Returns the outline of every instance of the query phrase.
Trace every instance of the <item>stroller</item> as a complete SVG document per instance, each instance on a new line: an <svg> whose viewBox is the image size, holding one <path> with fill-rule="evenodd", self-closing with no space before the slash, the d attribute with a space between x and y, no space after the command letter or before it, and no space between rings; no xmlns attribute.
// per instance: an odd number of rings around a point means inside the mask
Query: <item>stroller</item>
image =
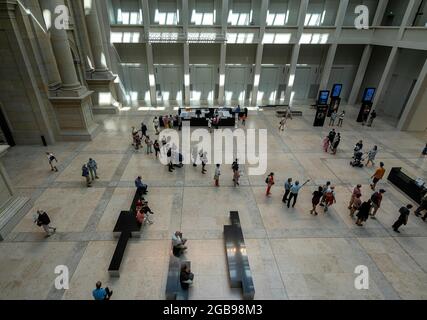
<svg viewBox="0 0 427 320"><path fill-rule="evenodd" d="M364 155L362 151L359 150L355 152L353 157L353 161L350 162L350 165L353 167L357 167L361 168L364 167L363 160L364 162L363 155Z"/></svg>

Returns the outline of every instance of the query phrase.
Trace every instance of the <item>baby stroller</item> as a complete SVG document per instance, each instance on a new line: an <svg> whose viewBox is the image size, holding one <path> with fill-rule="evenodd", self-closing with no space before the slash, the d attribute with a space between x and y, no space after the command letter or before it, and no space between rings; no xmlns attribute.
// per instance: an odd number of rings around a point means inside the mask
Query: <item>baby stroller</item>
<svg viewBox="0 0 427 320"><path fill-rule="evenodd" d="M363 160L364 162L363 156L363 152L359 150L355 152L353 157L353 161L350 162L350 165L353 167L357 167L361 168L364 167Z"/></svg>

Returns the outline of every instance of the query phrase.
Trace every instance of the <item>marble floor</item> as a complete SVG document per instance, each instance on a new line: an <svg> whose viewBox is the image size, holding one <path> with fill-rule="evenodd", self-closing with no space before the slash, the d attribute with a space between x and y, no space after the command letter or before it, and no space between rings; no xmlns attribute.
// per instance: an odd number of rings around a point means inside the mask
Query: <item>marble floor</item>
<svg viewBox="0 0 427 320"><path fill-rule="evenodd" d="M357 227L348 213L347 207L353 185L362 183L364 199L370 197L369 180L374 168L355 169L349 166L353 145L362 138L366 148L379 145L378 162L383 161L388 169L396 166L404 168L410 175L427 179L427 159L419 157L427 138L427 134L399 132L379 117L372 128L363 127L355 122L356 110L349 106L344 126L339 129L343 139L337 155L324 154L320 143L330 128L312 128L314 113L308 106L299 106L304 115L290 120L284 134L277 130L279 120L272 109L251 111L246 128L268 129L268 172L275 171L276 181L271 198L265 198L265 176L247 176L247 166L242 166L243 172L240 188L233 189L231 168L224 166L220 189L213 188L213 168L209 164L207 176L202 175L199 168L188 166L171 174L153 156L134 151L130 144L130 128L143 121L151 125L153 116L169 111L139 110L134 108L115 116L95 116L99 125L94 141L63 143L48 147L59 159L58 173L50 172L45 155L46 148L35 146L18 146L10 150L3 161L18 194L32 198L22 213L22 219L0 245L0 299L91 299L91 292L97 280L114 289L114 299L164 299L171 237L174 231L181 230L189 240L187 259L192 261L195 282L189 299L241 299L241 291L229 287L222 230L230 211L239 210L256 292L255 299L427 299L427 223L411 215L407 226L402 227L401 234L394 233L391 226L398 215L398 208L412 202L387 181L382 181L379 186L387 190L377 220L369 220L363 228ZM110 278L107 269L117 241L113 236L112 230L120 212L129 208L134 194L133 180L140 174L151 190L147 198L155 214L154 224L145 228L141 239L131 239L122 264L120 278ZM338 201L329 212L316 217L309 214L312 191L329 179L336 187ZM283 183L288 177L311 182L302 190L295 209L287 209L282 203ZM47 240L31 218L38 208L48 212L59 232ZM90 156L98 161L100 179L90 188L86 188L79 169ZM54 267L63 264L69 268L70 286L69 290L56 290ZM354 283L356 278L355 269L360 264L369 269L369 290L356 290Z"/></svg>

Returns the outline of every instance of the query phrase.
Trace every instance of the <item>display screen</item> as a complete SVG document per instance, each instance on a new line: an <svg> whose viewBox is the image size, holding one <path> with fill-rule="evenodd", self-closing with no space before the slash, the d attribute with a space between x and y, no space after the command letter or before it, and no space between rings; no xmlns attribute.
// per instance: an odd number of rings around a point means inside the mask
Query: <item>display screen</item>
<svg viewBox="0 0 427 320"><path fill-rule="evenodd" d="M319 104L323 105L328 104L329 97L330 91L326 91L327 90L323 91L320 91L319 95L318 104Z"/></svg>
<svg viewBox="0 0 427 320"><path fill-rule="evenodd" d="M375 88L366 88L364 93L363 100L361 101L366 102L372 102L375 94L376 90Z"/></svg>
<svg viewBox="0 0 427 320"><path fill-rule="evenodd" d="M341 94L343 85L341 84L336 84L333 86L332 93L331 97L334 98L339 98Z"/></svg>

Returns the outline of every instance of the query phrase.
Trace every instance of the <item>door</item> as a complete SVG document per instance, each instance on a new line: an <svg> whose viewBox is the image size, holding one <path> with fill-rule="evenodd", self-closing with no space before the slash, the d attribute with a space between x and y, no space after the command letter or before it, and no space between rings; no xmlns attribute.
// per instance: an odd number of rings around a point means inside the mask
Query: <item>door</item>
<svg viewBox="0 0 427 320"><path fill-rule="evenodd" d="M231 102L239 103L244 103L246 95L247 83L247 79L249 78L248 71L247 67L234 66L230 67L227 67L226 74L225 91L226 101Z"/></svg>
<svg viewBox="0 0 427 320"><path fill-rule="evenodd" d="M269 103L269 102L274 103L278 96L279 80L278 80L280 72L280 68L276 67L262 67L261 71L259 87L258 92L258 98L257 100L262 102Z"/></svg>
<svg viewBox="0 0 427 320"><path fill-rule="evenodd" d="M159 97L163 102L168 101L182 101L183 81L183 75L181 66L156 66L158 76L157 81L158 86L159 84Z"/></svg>
<svg viewBox="0 0 427 320"><path fill-rule="evenodd" d="M293 88L294 94L294 100L306 100L308 96L310 88L311 82L311 68L309 67L297 67L296 70L294 84Z"/></svg>
<svg viewBox="0 0 427 320"><path fill-rule="evenodd" d="M214 68L211 66L193 66L192 70L191 79L192 88L191 93L191 100L194 101L207 103L208 102L213 102L214 98L215 89L213 80L214 78Z"/></svg>

